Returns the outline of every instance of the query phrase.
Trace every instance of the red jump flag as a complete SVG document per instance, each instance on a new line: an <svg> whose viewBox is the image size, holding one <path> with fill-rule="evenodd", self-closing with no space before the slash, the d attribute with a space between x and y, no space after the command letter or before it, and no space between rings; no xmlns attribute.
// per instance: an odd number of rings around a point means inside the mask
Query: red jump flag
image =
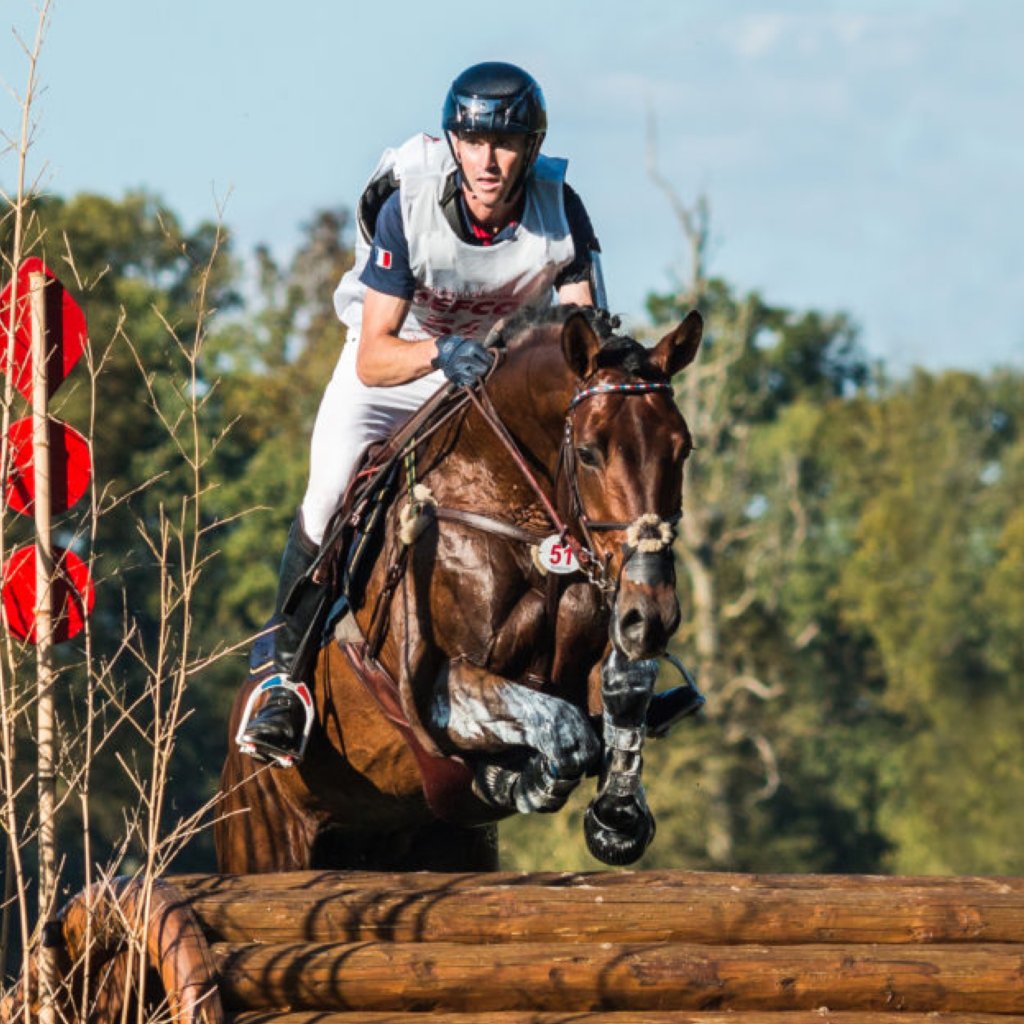
<svg viewBox="0 0 1024 1024"><path fill-rule="evenodd" d="M84 312L52 271L36 256L23 261L16 274L17 298L14 313L14 340L11 367L8 366L8 333L11 323L14 281L10 282L0 294L0 371L13 373L13 384L28 401L32 400L32 360L31 349L30 274L43 273L48 281L45 289L46 319L47 385L48 397L52 395L80 358L87 342L87 328Z"/></svg>
<svg viewBox="0 0 1024 1024"><path fill-rule="evenodd" d="M50 452L50 497L51 513L61 514L77 503L89 486L92 473L91 453L85 438L72 427L60 421L50 420L48 425ZM12 423L8 432L10 463L4 491L5 502L13 510L27 516L33 515L36 490L36 478L33 459L33 422L30 416Z"/></svg>
<svg viewBox="0 0 1024 1024"><path fill-rule="evenodd" d="M53 612L52 641L58 643L70 639L80 632L94 605L95 596L93 583L87 565L71 551L54 546L53 555L55 569L52 587L52 604ZM34 545L27 545L18 549L4 567L2 586L2 599L5 620L11 633L20 639L37 643L35 618L36 598L36 562Z"/></svg>

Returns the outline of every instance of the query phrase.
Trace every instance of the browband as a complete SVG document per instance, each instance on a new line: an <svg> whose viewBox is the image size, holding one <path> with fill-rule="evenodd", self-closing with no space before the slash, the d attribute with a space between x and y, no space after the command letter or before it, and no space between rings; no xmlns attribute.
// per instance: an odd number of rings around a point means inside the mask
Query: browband
<svg viewBox="0 0 1024 1024"><path fill-rule="evenodd" d="M667 382L653 382L640 381L615 384L606 382L576 392L567 409L567 413L572 411L577 405L585 399L599 394L614 393L631 394L648 392L673 391L672 385Z"/></svg>

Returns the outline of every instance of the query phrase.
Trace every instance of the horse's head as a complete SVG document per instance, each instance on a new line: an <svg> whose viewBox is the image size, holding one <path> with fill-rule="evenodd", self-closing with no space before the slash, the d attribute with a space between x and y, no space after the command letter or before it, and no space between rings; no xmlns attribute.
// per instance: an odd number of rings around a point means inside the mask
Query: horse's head
<svg viewBox="0 0 1024 1024"><path fill-rule="evenodd" d="M601 339L588 315L574 313L564 324L561 342L563 357L577 379L565 426L563 468L575 519L588 547L605 566L604 575L614 588L611 635L614 644L630 661L662 655L680 620L672 544L681 511L684 461L693 445L689 430L673 398L671 379L692 361L699 347L704 322L695 310L651 350L630 339L614 335Z"/></svg>

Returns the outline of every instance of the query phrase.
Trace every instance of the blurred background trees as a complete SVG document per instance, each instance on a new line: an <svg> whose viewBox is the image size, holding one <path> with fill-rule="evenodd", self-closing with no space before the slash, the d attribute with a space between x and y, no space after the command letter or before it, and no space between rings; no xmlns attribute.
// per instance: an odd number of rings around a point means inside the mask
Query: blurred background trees
<svg viewBox="0 0 1024 1024"><path fill-rule="evenodd" d="M853 322L837 311L789 310L704 273L707 204L688 210L694 270L679 289L650 297L650 324L635 330L656 337L693 305L707 322L704 351L679 384L678 398L695 436L677 552L685 624L674 646L709 697L706 714L648 750L647 779L660 833L642 865L783 871L1018 872L1024 870L1022 729L1024 724L1024 384L1019 373L918 372L893 381L858 348ZM35 248L79 295L89 320L97 377L96 474L109 508L98 537L96 638L119 636L126 603L145 625L157 615L152 562L135 523L154 519L182 488L175 436L155 414L150 387L160 395L164 414L186 404L189 379L172 336L196 330L195 286L200 267L211 264L207 301L214 308L198 378L209 482L202 509L217 555L203 564L193 612L196 649L213 652L256 632L270 610L280 550L304 486L312 418L345 336L331 308L334 285L351 262L349 216L342 210L315 211L293 257L283 266L265 249L250 255L216 247L213 224L188 229L153 196L134 194L118 199L89 195L41 201L35 208ZM198 673L191 685L195 708L182 733L173 768L174 813L188 812L213 793L226 745L227 708L245 669L239 652ZM520 868L598 867L584 851L578 818L585 796L561 817L518 820L505 828L505 864ZM97 851L117 833L117 800L92 820ZM178 868L212 868L210 842L201 836L181 855ZM79 426L88 406L83 386L66 397L60 416ZM134 494L138 481L157 477L155 485Z"/></svg>
<svg viewBox="0 0 1024 1024"><path fill-rule="evenodd" d="M690 252L689 276L672 292L650 296L651 336L660 336L690 308L699 307L707 322L702 352L677 386L677 398L696 439L686 474L683 518L677 543L684 622L673 649L694 671L709 700L701 721L685 723L666 741L647 744L645 776L659 834L640 866L778 871L1020 873L1024 868L1019 801L1024 772L1020 691L1024 674L1024 537L1021 471L1021 374L915 373L894 382L858 348L854 325L843 313L787 310L705 274L709 205L702 198L688 208L655 173L668 195ZM505 828L516 866L593 867L579 837L579 819L589 796L581 795L559 824L520 818Z"/></svg>

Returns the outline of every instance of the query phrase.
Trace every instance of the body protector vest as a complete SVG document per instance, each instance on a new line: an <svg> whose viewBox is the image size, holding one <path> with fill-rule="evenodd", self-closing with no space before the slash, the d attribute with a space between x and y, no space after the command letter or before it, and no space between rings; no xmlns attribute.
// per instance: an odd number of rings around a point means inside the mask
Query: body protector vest
<svg viewBox="0 0 1024 1024"><path fill-rule="evenodd" d="M417 285L400 336L412 340L455 333L482 340L498 320L521 308L550 306L554 282L560 270L574 259L574 247L564 208L565 160L539 156L527 180L523 213L513 237L485 247L461 240L445 218L440 199L456 166L446 144L427 135L417 135L397 149L387 149L370 180L364 198L391 174L397 179L411 270ZM338 317L350 328L350 339L358 336L366 287L358 279L371 255L372 227L362 215L361 204L353 268L344 275L333 297Z"/></svg>

